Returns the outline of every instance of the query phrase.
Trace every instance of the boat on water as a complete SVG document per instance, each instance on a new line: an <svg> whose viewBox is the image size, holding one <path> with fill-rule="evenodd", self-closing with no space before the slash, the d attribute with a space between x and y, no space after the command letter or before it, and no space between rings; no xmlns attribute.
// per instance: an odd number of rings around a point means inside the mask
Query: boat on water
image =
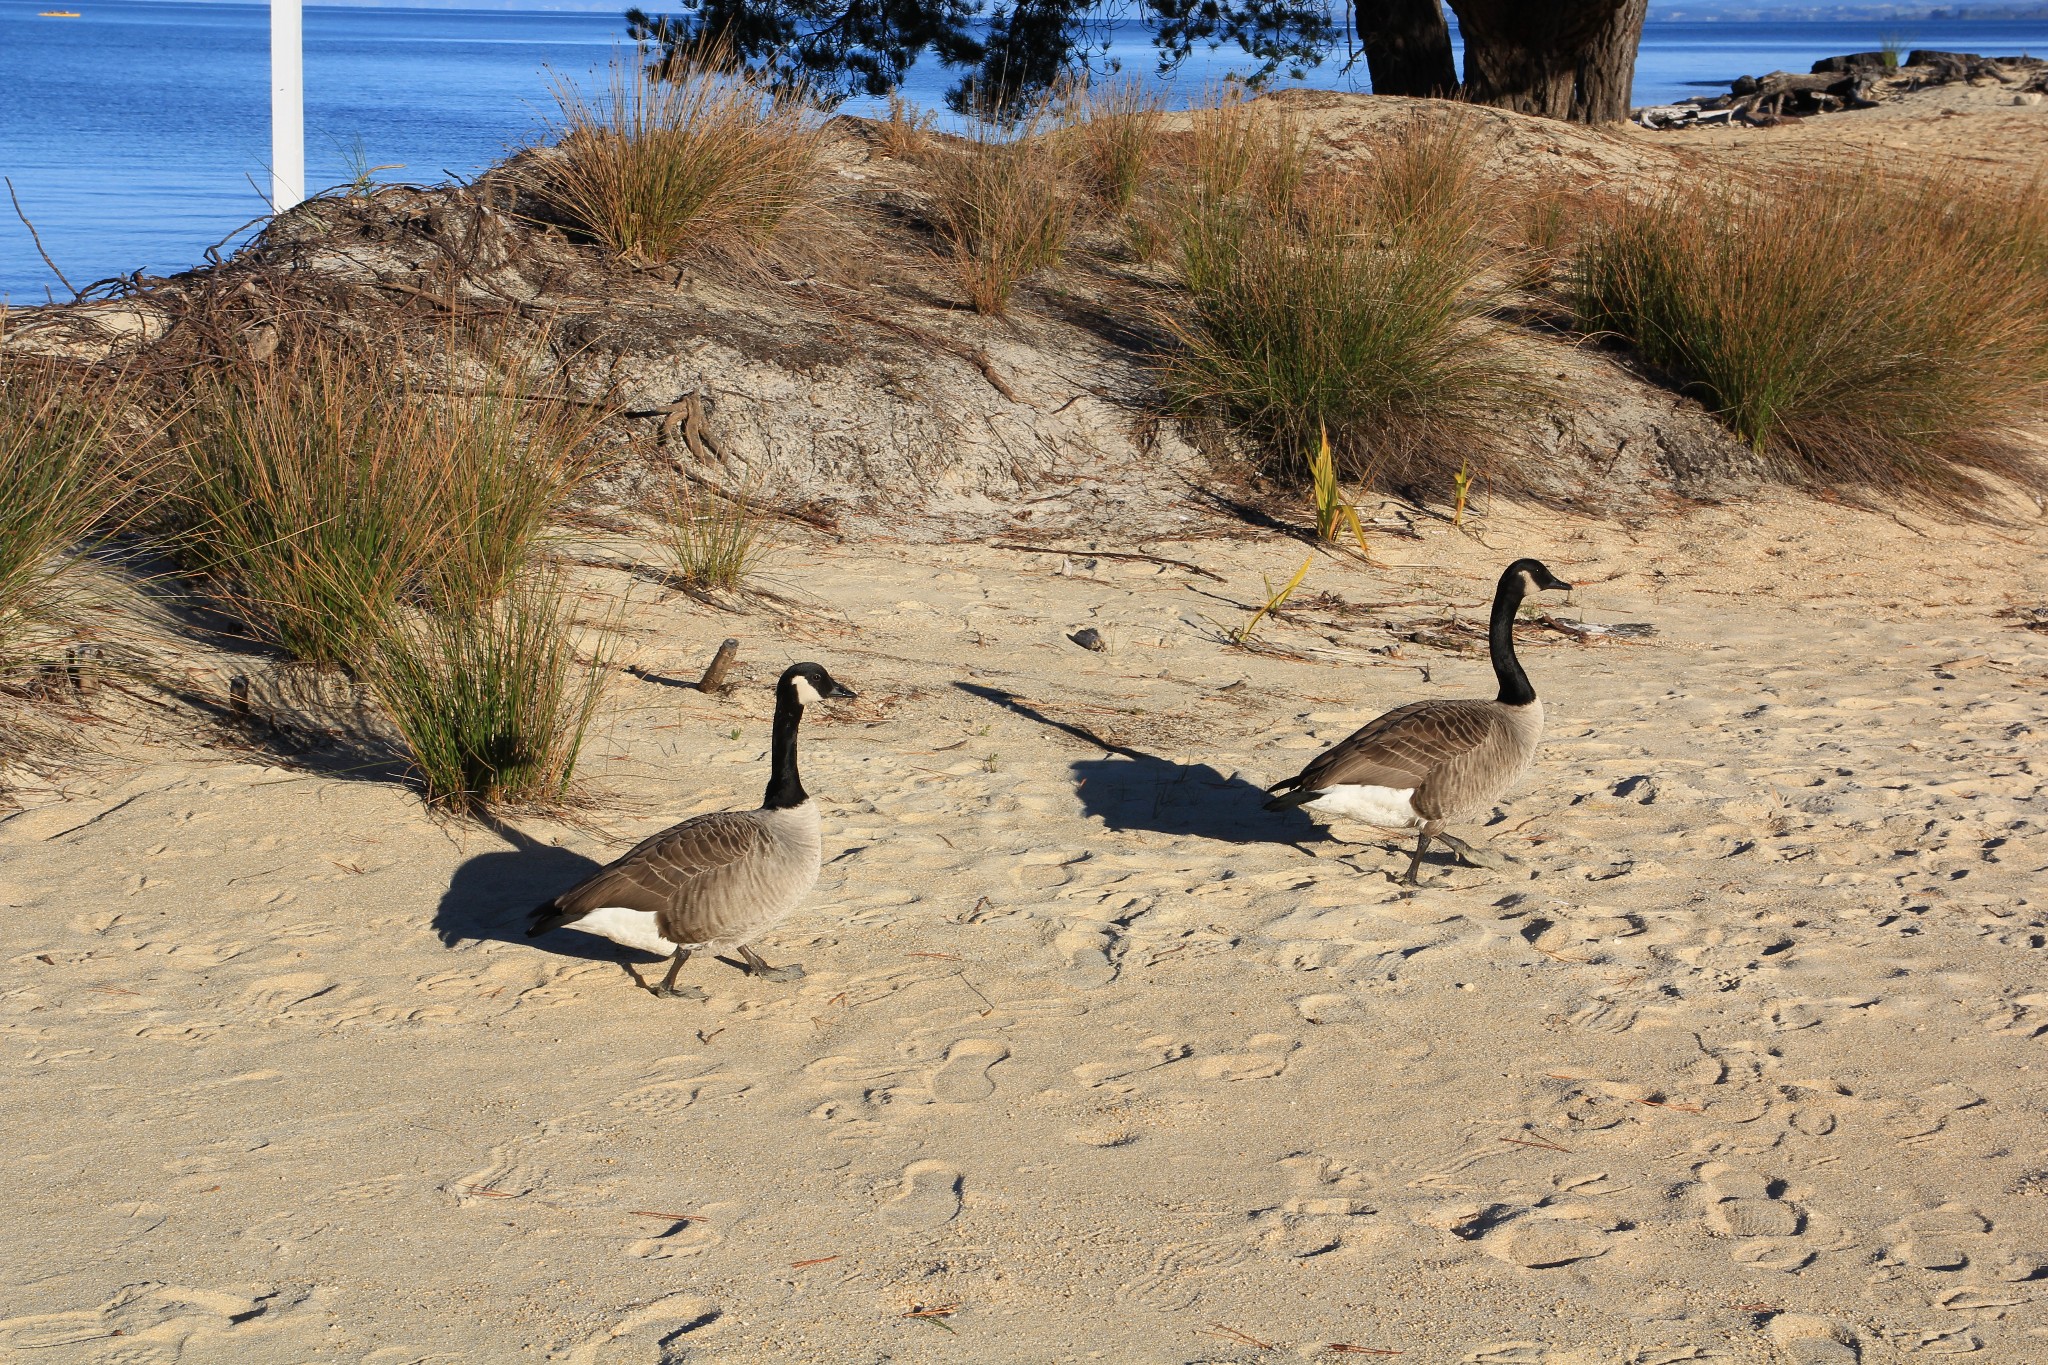
<svg viewBox="0 0 2048 1365"><path fill-rule="evenodd" d="M69 18L82 17L80 12L65 10L40 11L37 17L58 17Z"/></svg>

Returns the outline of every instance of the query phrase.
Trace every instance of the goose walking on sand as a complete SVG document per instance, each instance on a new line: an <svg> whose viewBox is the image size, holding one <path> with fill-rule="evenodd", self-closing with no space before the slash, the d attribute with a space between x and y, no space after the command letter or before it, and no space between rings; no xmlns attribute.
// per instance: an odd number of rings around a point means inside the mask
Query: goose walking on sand
<svg viewBox="0 0 2048 1365"><path fill-rule="evenodd" d="M797 734L805 705L855 695L815 662L789 667L777 684L769 782L759 810L711 812L689 819L641 842L618 859L532 912L529 938L566 926L596 934L628 947L671 956L666 976L653 993L661 998L702 998L701 990L677 991L677 973L696 949L736 951L748 973L779 982L802 977L800 965L771 968L748 945L787 916L813 888L822 866L819 810L801 784L797 762Z"/></svg>
<svg viewBox="0 0 2048 1365"><path fill-rule="evenodd" d="M1500 578L1492 608L1489 639L1491 660L1500 688L1495 700L1450 700L1409 703L1385 713L1314 759L1302 772L1275 785L1269 811L1300 807L1318 816L1349 819L1385 829L1420 831L1403 884L1416 887L1423 858L1432 840L1440 840L1470 864L1478 861L1469 845L1442 829L1447 824L1484 813L1532 763L1543 729L1543 707L1516 656L1512 632L1516 614L1526 595L1541 590L1570 590L1539 561L1525 557L1509 565Z"/></svg>

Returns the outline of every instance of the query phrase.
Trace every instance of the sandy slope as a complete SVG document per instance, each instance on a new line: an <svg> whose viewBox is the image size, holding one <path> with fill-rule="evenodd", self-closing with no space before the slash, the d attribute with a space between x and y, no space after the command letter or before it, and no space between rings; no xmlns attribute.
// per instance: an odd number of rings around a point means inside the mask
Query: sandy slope
<svg viewBox="0 0 2048 1365"><path fill-rule="evenodd" d="M1305 661L1226 649L1211 629L1300 559L1294 542L1188 538L1147 544L1226 581L1143 562L1049 558L978 546L791 545L775 571L808 609L733 617L640 588L630 659L687 676L724 634L745 636L748 684L729 702L626 677L594 759L602 830L520 822L530 847L429 818L406 790L160 744L0 822L7 1234L0 1242L0 1360L129 1363L467 1360L1149 1362L1365 1359L1332 1343L1399 1352L1403 1365L2048 1359L2048 816L2042 808L2048 641L1994 614L2048 596L2048 571L2020 531L1917 531L1891 518L1795 504L1616 526L1501 508L1472 536L1439 526L1374 547L1389 569L1321 558L1304 589L1342 596L1263 633ZM1393 701L1484 691L1485 662L1395 641L1381 623L1480 612L1497 566L1529 551L1583 586L1567 616L1657 624L1644 645L1527 644L1553 723L1542 765L1486 835L1519 862L1404 895L1398 853L1260 811L1256 790ZM772 672L803 656L827 661L863 698L808 728L806 779L826 803L829 868L810 906L762 948L811 972L788 987L693 963L708 1004L655 1001L600 941L520 937L522 911L628 841L683 814L758 799ZM1084 624L1112 639L1100 656L1063 639ZM954 1305L950 1329L905 1314Z"/></svg>

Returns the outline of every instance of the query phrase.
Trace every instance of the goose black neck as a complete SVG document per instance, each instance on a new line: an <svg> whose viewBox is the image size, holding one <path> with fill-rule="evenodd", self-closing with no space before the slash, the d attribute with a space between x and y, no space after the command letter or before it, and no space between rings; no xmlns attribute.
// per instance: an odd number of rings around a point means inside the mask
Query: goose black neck
<svg viewBox="0 0 2048 1365"><path fill-rule="evenodd" d="M785 681L778 688L777 706L774 718L771 747L771 773L763 803L763 809L785 809L800 806L809 799L800 779L797 758L797 735L804 708L790 683Z"/></svg>
<svg viewBox="0 0 2048 1365"><path fill-rule="evenodd" d="M1526 591L1523 574L1511 570L1503 575L1498 587L1492 610L1489 637L1491 661L1499 684L1498 703L1521 707L1535 701L1536 694L1517 658L1513 636L1513 625Z"/></svg>

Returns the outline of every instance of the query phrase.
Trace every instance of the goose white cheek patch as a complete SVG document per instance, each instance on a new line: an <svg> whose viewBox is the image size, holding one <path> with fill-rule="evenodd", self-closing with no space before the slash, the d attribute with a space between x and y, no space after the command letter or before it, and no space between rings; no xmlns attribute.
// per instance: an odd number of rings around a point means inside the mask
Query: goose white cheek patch
<svg viewBox="0 0 2048 1365"><path fill-rule="evenodd" d="M822 700L821 695L806 678L799 676L793 680L795 694L801 704L808 705Z"/></svg>

